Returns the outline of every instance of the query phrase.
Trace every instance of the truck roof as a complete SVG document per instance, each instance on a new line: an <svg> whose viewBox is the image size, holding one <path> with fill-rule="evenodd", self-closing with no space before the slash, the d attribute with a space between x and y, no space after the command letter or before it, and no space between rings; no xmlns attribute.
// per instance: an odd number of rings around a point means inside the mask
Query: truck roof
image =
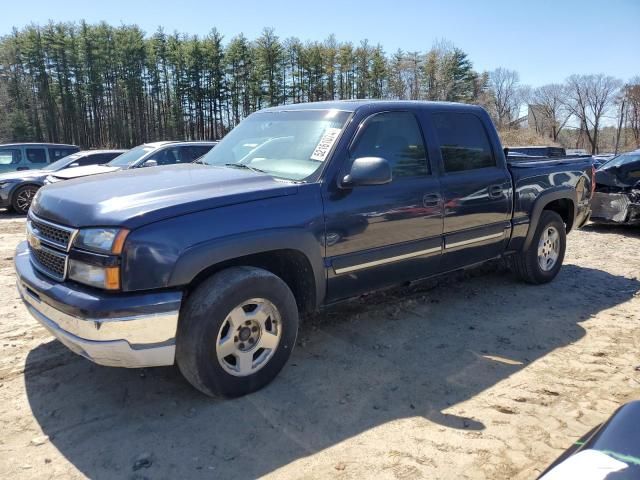
<svg viewBox="0 0 640 480"><path fill-rule="evenodd" d="M263 112L286 111L309 110L330 110L332 109L353 112L361 108L371 107L382 108L386 107L396 109L401 108L412 109L432 109L457 111L482 110L482 107L475 105L450 102L419 101L415 100L372 100L361 99L357 100L344 100L313 102L277 106L260 110Z"/></svg>

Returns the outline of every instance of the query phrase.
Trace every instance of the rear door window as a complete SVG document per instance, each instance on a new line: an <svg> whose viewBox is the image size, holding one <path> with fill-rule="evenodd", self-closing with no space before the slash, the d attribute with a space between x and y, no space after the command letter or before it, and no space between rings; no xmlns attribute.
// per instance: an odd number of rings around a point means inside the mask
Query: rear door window
<svg viewBox="0 0 640 480"><path fill-rule="evenodd" d="M488 136L480 118L473 114L441 112L433 114L433 120L441 151L445 172L450 173L492 167L496 167L496 160L493 154Z"/></svg>
<svg viewBox="0 0 640 480"><path fill-rule="evenodd" d="M110 152L106 153L103 153L99 155L96 156L99 157L99 161L95 162L99 164L106 163L107 163L114 159L118 156L125 152Z"/></svg>
<svg viewBox="0 0 640 480"><path fill-rule="evenodd" d="M180 162L180 151L179 147L171 147L162 149L154 153L150 156L148 160L155 160L159 166L171 165Z"/></svg>
<svg viewBox="0 0 640 480"><path fill-rule="evenodd" d="M74 162L79 164L79 166L84 166L100 164L106 163L115 157L106 156L102 154L93 154L91 155L87 155Z"/></svg>
<svg viewBox="0 0 640 480"><path fill-rule="evenodd" d="M19 164L21 160L21 153L19 149L0 149L0 165L12 165Z"/></svg>
<svg viewBox="0 0 640 480"><path fill-rule="evenodd" d="M46 153L44 148L25 148L27 160L31 163L38 164L43 164L47 163Z"/></svg>
<svg viewBox="0 0 640 480"><path fill-rule="evenodd" d="M181 147L180 163L189 163L201 157L210 151L213 146L199 145L197 146Z"/></svg>

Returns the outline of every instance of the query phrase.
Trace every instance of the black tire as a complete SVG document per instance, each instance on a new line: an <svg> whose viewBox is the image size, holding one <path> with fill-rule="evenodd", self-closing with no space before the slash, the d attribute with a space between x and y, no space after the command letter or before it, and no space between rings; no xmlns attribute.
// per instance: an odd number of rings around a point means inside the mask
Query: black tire
<svg viewBox="0 0 640 480"><path fill-rule="evenodd" d="M182 374L195 388L208 395L213 396L237 397L259 390L274 379L286 363L295 344L298 330L298 312L295 298L286 283L274 274L262 269L251 267L231 267L215 274L203 282L187 299L181 310L176 341L176 362ZM253 298L263 298L270 302L279 310L281 331L279 343L268 361L255 373L245 376L235 376L227 372L222 366L216 354L216 344L219 333L230 312L239 305Z"/></svg>
<svg viewBox="0 0 640 480"><path fill-rule="evenodd" d="M555 278L561 269L565 254L566 246L566 231L564 222L560 215L553 211L547 210L543 210L530 245L527 250L511 256L511 261L512 269L518 277L528 283L535 284L541 284L550 282ZM559 248L558 257L552 268L546 271L542 269L538 260L538 247L540 239L543 234L549 227L554 227L559 234Z"/></svg>
<svg viewBox="0 0 640 480"><path fill-rule="evenodd" d="M32 201L39 188L38 186L32 185L26 185L21 187L20 187L13 193L12 198L12 208L15 212L19 214L25 215L27 214Z"/></svg>

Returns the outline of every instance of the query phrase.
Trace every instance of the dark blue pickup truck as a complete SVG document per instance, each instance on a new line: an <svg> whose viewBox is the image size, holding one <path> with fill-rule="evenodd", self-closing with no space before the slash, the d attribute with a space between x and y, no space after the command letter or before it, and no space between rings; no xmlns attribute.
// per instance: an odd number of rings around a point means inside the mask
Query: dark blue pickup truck
<svg viewBox="0 0 640 480"><path fill-rule="evenodd" d="M590 158L519 161L508 165L493 124L483 108L469 105L420 102L347 101L292 105L263 110L248 117L196 164L125 171L48 185L39 191L28 214L27 241L19 245L15 258L18 288L29 311L65 345L98 364L129 367L177 365L189 382L206 394L241 395L259 389L274 378L286 362L296 341L299 315L364 292L435 275L506 256L518 276L531 283L551 282L562 266L568 232L583 225L589 218L594 174Z"/></svg>

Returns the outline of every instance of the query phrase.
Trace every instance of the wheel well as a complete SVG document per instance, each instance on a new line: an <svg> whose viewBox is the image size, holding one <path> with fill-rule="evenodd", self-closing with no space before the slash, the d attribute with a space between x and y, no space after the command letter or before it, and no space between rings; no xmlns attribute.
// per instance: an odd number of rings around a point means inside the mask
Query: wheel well
<svg viewBox="0 0 640 480"><path fill-rule="evenodd" d="M299 311L305 313L314 310L316 306L316 288L313 269L307 257L299 251L291 249L283 249L264 252L231 259L211 266L198 273L188 286L186 294L189 295L204 280L219 271L232 266L249 266L264 269L280 277L290 288L295 298Z"/></svg>
<svg viewBox="0 0 640 480"><path fill-rule="evenodd" d="M26 184L21 184L15 188L10 192L9 200L12 204L15 195L17 191L18 191L25 187L35 187L37 190L43 186L38 184L32 183L24 183Z"/></svg>
<svg viewBox="0 0 640 480"><path fill-rule="evenodd" d="M574 212L575 207L573 201L565 198L552 201L546 205L543 210L548 210L553 211L559 214L562 218L566 226L567 233L571 231L575 217Z"/></svg>
<svg viewBox="0 0 640 480"><path fill-rule="evenodd" d="M15 192L25 187L34 187L38 189L42 187L43 186L38 184L32 183L25 183L17 186L17 188L14 188L11 193L11 195L15 194Z"/></svg>

